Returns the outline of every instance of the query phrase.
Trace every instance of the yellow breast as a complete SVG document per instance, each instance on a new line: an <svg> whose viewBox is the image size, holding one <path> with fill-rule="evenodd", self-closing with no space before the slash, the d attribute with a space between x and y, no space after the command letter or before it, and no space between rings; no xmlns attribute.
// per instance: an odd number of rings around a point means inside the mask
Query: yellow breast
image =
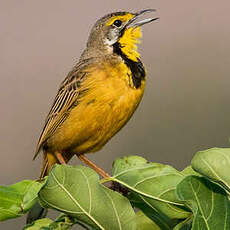
<svg viewBox="0 0 230 230"><path fill-rule="evenodd" d="M107 62L102 64L98 68L98 64L92 67L88 70L90 73L85 80L82 87L86 89L85 93L82 97L79 102L71 111L67 119L52 137L48 140L48 145L54 149L63 152L67 152L72 154L79 154L93 152L98 150L114 135L121 129L130 118L136 109L141 100L144 91L145 83L143 79L141 86L137 89L133 87L132 82L130 69L121 61L117 63L111 63Z"/></svg>

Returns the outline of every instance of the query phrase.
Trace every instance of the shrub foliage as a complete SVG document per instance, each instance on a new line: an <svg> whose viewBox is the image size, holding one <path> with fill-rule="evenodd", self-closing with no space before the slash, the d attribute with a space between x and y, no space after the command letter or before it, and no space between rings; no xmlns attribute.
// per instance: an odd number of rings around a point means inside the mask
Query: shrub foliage
<svg viewBox="0 0 230 230"><path fill-rule="evenodd" d="M111 178L100 180L98 175L91 169L83 166L55 165L52 169L49 176L42 182L27 180L8 186L0 186L0 221L23 216L38 201L43 207L56 210L61 213L56 220L45 218L36 221L23 228L27 230L36 230L41 229L45 230L70 229L74 225L79 225L89 230L218 230L230 230L230 203L229 199L230 189L230 148L214 148L199 152L193 158L190 165L181 172L168 165L150 162L140 156L131 156L120 158L114 161ZM119 192L115 191L105 185L112 182L116 184L112 188L119 187Z"/></svg>

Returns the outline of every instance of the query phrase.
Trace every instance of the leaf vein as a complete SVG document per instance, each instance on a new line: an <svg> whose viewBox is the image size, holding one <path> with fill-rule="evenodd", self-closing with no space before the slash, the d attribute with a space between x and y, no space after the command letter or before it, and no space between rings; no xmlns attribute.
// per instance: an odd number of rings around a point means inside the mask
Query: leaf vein
<svg viewBox="0 0 230 230"><path fill-rule="evenodd" d="M206 219L205 219L203 211L200 205L199 200L197 196L196 191L194 189L192 182L191 181L189 182L191 186L193 192L198 205L200 211L202 215L201 217L202 217L208 229L210 230L209 226Z"/></svg>
<svg viewBox="0 0 230 230"><path fill-rule="evenodd" d="M225 180L222 179L215 171L208 162L203 159L201 159L213 173L216 177L226 185L228 186L228 185L227 181L226 183Z"/></svg>
<svg viewBox="0 0 230 230"><path fill-rule="evenodd" d="M90 187L88 178L87 177L83 171L80 171L85 178L87 183L89 194L89 212L88 210L89 214L91 214L92 206L92 195Z"/></svg>
<svg viewBox="0 0 230 230"><path fill-rule="evenodd" d="M151 208L157 212L159 211L149 203L146 199L141 196L140 196L143 201ZM155 215L155 219L156 217L161 223L163 225L169 230L171 230L171 228L164 222L162 222L162 221L159 217Z"/></svg>
<svg viewBox="0 0 230 230"><path fill-rule="evenodd" d="M148 194L136 189L122 181L119 180L115 178L112 178L112 180L117 182L123 185L133 191L146 197L157 200L163 202L172 204L180 206L183 206L183 204L174 202L167 200L162 199L158 197Z"/></svg>
<svg viewBox="0 0 230 230"><path fill-rule="evenodd" d="M120 230L122 230L122 228L120 220L118 215L117 210L113 201L109 194L108 194L106 190L105 191L104 189L105 193L110 200L112 204L116 217L119 227Z"/></svg>
<svg viewBox="0 0 230 230"><path fill-rule="evenodd" d="M88 213L87 212L77 201L69 192L65 187L61 184L60 183L52 172L51 170L51 174L56 182L65 193L66 191L66 193L74 203L76 205L83 211L85 215L89 217L95 224L103 230L105 230L103 226L100 225L100 223L97 223L99 222L95 219Z"/></svg>
<svg viewBox="0 0 230 230"><path fill-rule="evenodd" d="M167 174L155 175L151 176L143 179L139 181L135 184L134 185L133 187L135 188L136 186L146 181L147 180L158 177L166 176L171 175L178 175L183 176L178 173L165 173Z"/></svg>

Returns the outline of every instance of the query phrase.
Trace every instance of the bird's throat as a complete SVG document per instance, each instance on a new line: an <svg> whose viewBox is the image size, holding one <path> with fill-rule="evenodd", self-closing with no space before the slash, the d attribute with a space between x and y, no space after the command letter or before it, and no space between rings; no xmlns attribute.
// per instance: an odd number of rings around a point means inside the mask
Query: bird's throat
<svg viewBox="0 0 230 230"><path fill-rule="evenodd" d="M123 53L131 60L137 62L140 56L139 52L138 54L138 49L137 44L139 44L142 36L140 27L135 27L137 28L130 27L132 28L125 29L121 37L118 42Z"/></svg>
<svg viewBox="0 0 230 230"><path fill-rule="evenodd" d="M146 73L143 65L140 59L138 58L134 61L127 56L123 51L120 43L118 42L116 42L113 46L113 52L120 56L124 62L130 70L132 74L133 75L129 77L132 79L133 85L136 89L140 87L143 79L145 78Z"/></svg>

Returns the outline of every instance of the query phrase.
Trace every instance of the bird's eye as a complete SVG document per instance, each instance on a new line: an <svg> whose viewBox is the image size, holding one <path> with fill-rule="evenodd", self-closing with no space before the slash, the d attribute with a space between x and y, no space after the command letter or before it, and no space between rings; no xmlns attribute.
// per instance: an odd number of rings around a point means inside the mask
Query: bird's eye
<svg viewBox="0 0 230 230"><path fill-rule="evenodd" d="M113 23L114 26L119 27L122 25L122 21L120 20L115 20Z"/></svg>

